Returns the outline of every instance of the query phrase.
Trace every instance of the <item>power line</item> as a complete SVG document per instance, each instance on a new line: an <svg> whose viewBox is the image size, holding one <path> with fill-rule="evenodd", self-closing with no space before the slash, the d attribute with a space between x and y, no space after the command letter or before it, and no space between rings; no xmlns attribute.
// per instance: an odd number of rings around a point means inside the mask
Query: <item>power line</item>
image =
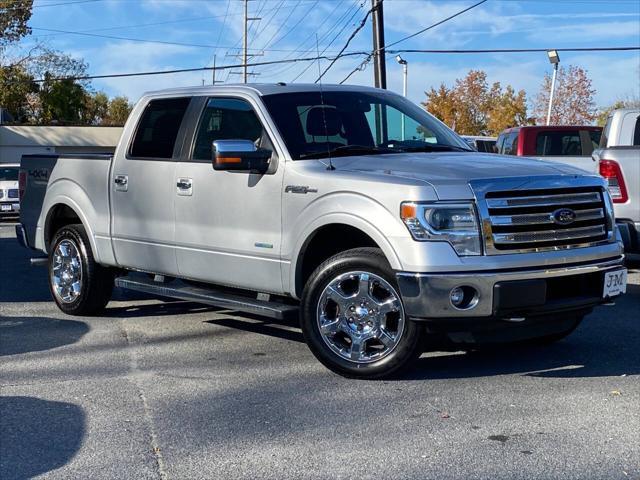
<svg viewBox="0 0 640 480"><path fill-rule="evenodd" d="M333 15L341 5L341 3L337 1L335 6L316 29L316 31L312 33L301 42L298 45L295 50L284 56L285 59L290 58L295 54L299 52L299 56L309 55L312 51L313 45L307 49L305 46L309 40L313 40L314 37ZM358 10L358 1L356 1L345 9L345 10L331 26L320 36L319 41L321 42L325 40L348 15L354 8ZM275 69L267 67L270 76L280 76L295 66L295 64L291 64L279 69L276 66Z"/></svg>
<svg viewBox="0 0 640 480"><path fill-rule="evenodd" d="M328 49L339 37L351 22L357 14L359 9L363 7L364 3L361 3L359 7L358 7L336 35L333 38L322 51L323 55ZM307 67L300 72L292 81L293 83L304 74L312 66L307 64Z"/></svg>
<svg viewBox="0 0 640 480"><path fill-rule="evenodd" d="M228 70L245 66L244 62L239 64L210 67L209 66L180 69L164 70L111 74L50 78L49 81L75 80L85 80L126 77L145 76L168 74L183 73L205 71L213 71ZM334 56L329 56L321 55L321 56L291 59L285 60L278 60L249 63L246 64L247 67L253 67L294 62L311 62L321 60L333 60ZM368 55L368 52L350 52L348 53L343 53L342 56ZM45 79L32 80L38 84L46 81Z"/></svg>
<svg viewBox="0 0 640 480"><path fill-rule="evenodd" d="M45 35L40 35L43 37L50 37L62 35L99 32L106 31L155 26L174 24L181 23L202 21L220 18L224 18L223 25L223 30L227 17L241 15L241 13L231 13L227 15L217 15L193 17L166 21L147 23L123 25L76 31L62 31L59 33L53 33ZM41 30L39 27L32 27L32 29ZM277 9L273 8L266 11L273 11ZM228 7L231 0L229 0ZM42 28L42 30L48 30L43 28Z"/></svg>
<svg viewBox="0 0 640 480"><path fill-rule="evenodd" d="M361 22L356 29L355 29L347 40L345 44L336 57L326 68L319 76L314 83L318 83L341 56L348 47L351 41L363 27L364 27L369 16L372 13L373 9L369 9L364 17Z"/></svg>
<svg viewBox="0 0 640 480"><path fill-rule="evenodd" d="M470 10L479 6L488 0L482 0L442 20L431 25L412 34L402 38L386 46L388 48L412 38L421 34L446 22Z"/></svg>
<svg viewBox="0 0 640 480"><path fill-rule="evenodd" d="M237 64L213 67L199 67L182 69L164 70L98 75L52 78L51 81L66 80L87 80L107 78L130 77L181 73L202 71L225 70L242 67L244 64ZM496 53L534 53L547 52L550 48L533 48L529 49L491 49L453 50L431 50L405 49L387 50L388 54L410 53L441 54L473 54ZM311 57L268 61L251 63L246 65L252 67L289 63L310 62L321 60L331 61L335 59L350 56L371 56L371 52L359 51L343 52L340 57L323 55ZM553 50L568 52L583 52L588 51L597 52L620 51L640 51L640 46L622 46L620 47L599 47L557 48ZM41 83L45 79L38 79L33 82Z"/></svg>

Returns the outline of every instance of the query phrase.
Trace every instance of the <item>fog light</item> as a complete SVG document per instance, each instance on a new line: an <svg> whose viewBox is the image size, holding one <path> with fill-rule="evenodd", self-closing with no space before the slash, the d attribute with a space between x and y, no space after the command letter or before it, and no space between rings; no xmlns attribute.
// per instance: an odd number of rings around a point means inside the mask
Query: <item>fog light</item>
<svg viewBox="0 0 640 480"><path fill-rule="evenodd" d="M460 310L468 310L474 308L478 304L479 294L475 288L468 286L459 286L453 288L450 292L450 302L453 307Z"/></svg>
<svg viewBox="0 0 640 480"><path fill-rule="evenodd" d="M462 287L456 287L451 290L450 295L450 299L451 303L454 307L461 308L464 302L465 298L465 293Z"/></svg>

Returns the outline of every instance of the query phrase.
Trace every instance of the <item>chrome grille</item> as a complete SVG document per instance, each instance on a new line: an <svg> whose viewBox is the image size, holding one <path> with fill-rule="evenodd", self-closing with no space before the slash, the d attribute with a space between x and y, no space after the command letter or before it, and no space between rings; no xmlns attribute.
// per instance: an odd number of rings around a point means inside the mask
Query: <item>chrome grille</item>
<svg viewBox="0 0 640 480"><path fill-rule="evenodd" d="M487 254L512 253L516 251L532 251L561 248L571 246L585 246L608 240L610 231L610 224L607 214L607 209L601 188L596 187L570 188L521 191L489 191L484 195L486 217L483 221L485 244ZM564 210L570 210L569 215L572 219L563 223L557 215Z"/></svg>
<svg viewBox="0 0 640 480"><path fill-rule="evenodd" d="M13 199L18 199L19 197L19 190L17 189L9 189L8 192L8 198Z"/></svg>

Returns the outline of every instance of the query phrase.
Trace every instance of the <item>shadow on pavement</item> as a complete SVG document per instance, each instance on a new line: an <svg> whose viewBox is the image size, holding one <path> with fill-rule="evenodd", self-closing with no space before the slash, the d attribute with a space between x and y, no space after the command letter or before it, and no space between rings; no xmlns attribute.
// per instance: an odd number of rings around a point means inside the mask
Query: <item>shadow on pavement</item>
<svg viewBox="0 0 640 480"><path fill-rule="evenodd" d="M33 256L38 256L37 252L22 248L14 237L10 238L0 238L0 302L32 302L51 301L51 297L47 282L47 269L42 267L32 267L29 260Z"/></svg>
<svg viewBox="0 0 640 480"><path fill-rule="evenodd" d="M28 479L61 467L70 461L80 448L85 429L85 414L79 406L69 403L49 401L23 396L6 396L0 398L0 429L2 436L0 443L0 477L4 480L17 480Z"/></svg>
<svg viewBox="0 0 640 480"><path fill-rule="evenodd" d="M630 284L627 288L627 294L610 307L600 307L586 317L576 331L566 338L554 344L544 347L507 346L488 351L446 354L438 357L424 357L418 360L414 369L397 379L409 380L464 378L513 374L521 374L530 376L556 378L570 378L615 376L640 374L640 321L640 285Z"/></svg>
<svg viewBox="0 0 640 480"><path fill-rule="evenodd" d="M237 313L233 312L235 318L224 318L206 321L206 323L269 336L281 339L303 343L305 342L303 335L299 329L299 325L290 323L280 322L275 323L262 317L252 315L245 313ZM296 331L289 330L281 327L283 326L292 326L297 327ZM243 321L242 318L253 319L258 320L258 322L252 321Z"/></svg>
<svg viewBox="0 0 640 480"><path fill-rule="evenodd" d="M160 302L151 304L135 304L119 307L108 307L102 315L103 317L126 318L130 318L156 316L163 316L218 311L221 309L201 304L177 300L165 299L157 299ZM123 300L120 296L117 300ZM153 296L148 298L155 299Z"/></svg>
<svg viewBox="0 0 640 480"><path fill-rule="evenodd" d="M43 317L0 317L0 356L12 355L38 351L43 351L78 342L89 330L88 325L82 321L72 320L65 320Z"/></svg>

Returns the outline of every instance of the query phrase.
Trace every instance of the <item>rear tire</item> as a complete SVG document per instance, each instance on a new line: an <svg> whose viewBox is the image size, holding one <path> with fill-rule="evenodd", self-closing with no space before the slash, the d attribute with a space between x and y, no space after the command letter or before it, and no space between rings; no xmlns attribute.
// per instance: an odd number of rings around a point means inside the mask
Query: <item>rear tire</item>
<svg viewBox="0 0 640 480"><path fill-rule="evenodd" d="M102 311L111 298L114 285L114 275L113 271L96 263L86 231L81 224L66 225L56 232L51 243L48 262L49 270L49 286L53 299L62 311L70 315L95 315Z"/></svg>
<svg viewBox="0 0 640 480"><path fill-rule="evenodd" d="M397 374L406 367L421 353L423 327L406 316L394 273L382 252L376 248L357 248L340 253L330 258L318 267L309 278L302 295L300 320L303 334L309 347L318 360L331 370L343 376L352 378L375 379Z"/></svg>

